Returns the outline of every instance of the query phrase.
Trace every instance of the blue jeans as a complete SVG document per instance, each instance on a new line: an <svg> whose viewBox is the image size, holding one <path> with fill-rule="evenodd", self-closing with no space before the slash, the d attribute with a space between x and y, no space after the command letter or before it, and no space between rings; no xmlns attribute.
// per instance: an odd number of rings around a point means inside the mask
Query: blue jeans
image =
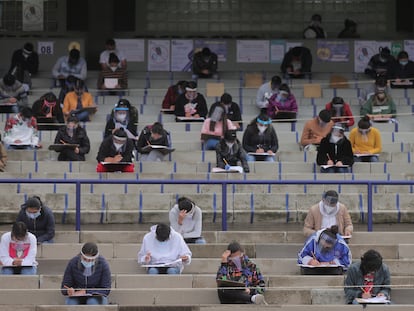
<svg viewBox="0 0 414 311"><path fill-rule="evenodd" d="M35 266L31 267L25 267L17 268L3 267L1 270L1 274L6 275L20 274L23 275L33 275L37 274L37 267Z"/></svg>
<svg viewBox="0 0 414 311"><path fill-rule="evenodd" d="M248 162L260 161L271 162L275 162L275 157L270 155L268 156L261 156L247 155L246 159L247 159Z"/></svg>
<svg viewBox="0 0 414 311"><path fill-rule="evenodd" d="M379 159L377 155L373 155L373 156L360 157L354 156L354 162L379 162Z"/></svg>
<svg viewBox="0 0 414 311"><path fill-rule="evenodd" d="M159 274L180 274L180 268L178 267L170 267L162 268L152 267L148 269L147 273L152 275Z"/></svg>
<svg viewBox="0 0 414 311"><path fill-rule="evenodd" d="M66 305L107 305L108 303L108 299L106 296L102 296L80 297L72 296L66 298Z"/></svg>
<svg viewBox="0 0 414 311"><path fill-rule="evenodd" d="M215 150L216 146L219 141L219 139L210 138L206 141L205 141L204 145L204 149L207 150Z"/></svg>

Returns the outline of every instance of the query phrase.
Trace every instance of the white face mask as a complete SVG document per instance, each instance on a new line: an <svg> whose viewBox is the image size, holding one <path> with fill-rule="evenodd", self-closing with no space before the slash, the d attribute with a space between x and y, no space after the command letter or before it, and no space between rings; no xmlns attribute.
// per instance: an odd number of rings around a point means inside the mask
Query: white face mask
<svg viewBox="0 0 414 311"><path fill-rule="evenodd" d="M121 149L123 145L124 144L113 143L116 149L117 150Z"/></svg>
<svg viewBox="0 0 414 311"><path fill-rule="evenodd" d="M327 214L329 215L335 212L336 208L337 208L335 204L335 206L331 206L327 204L323 203L323 207Z"/></svg>
<svg viewBox="0 0 414 311"><path fill-rule="evenodd" d="M332 135L331 136L330 141L331 143L335 143L335 144L343 138L338 136Z"/></svg>
<svg viewBox="0 0 414 311"><path fill-rule="evenodd" d="M111 66L110 68L114 73L116 71L118 67L116 65L115 67Z"/></svg>
<svg viewBox="0 0 414 311"><path fill-rule="evenodd" d="M234 143L235 142L226 142L226 145L229 146L227 147L231 149L233 147Z"/></svg>
<svg viewBox="0 0 414 311"><path fill-rule="evenodd" d="M268 126L261 126L259 125L257 126L260 133L262 134L266 131L267 127Z"/></svg>
<svg viewBox="0 0 414 311"><path fill-rule="evenodd" d="M120 122L122 122L126 120L127 115L125 114L118 114L120 113L116 114L116 120Z"/></svg>

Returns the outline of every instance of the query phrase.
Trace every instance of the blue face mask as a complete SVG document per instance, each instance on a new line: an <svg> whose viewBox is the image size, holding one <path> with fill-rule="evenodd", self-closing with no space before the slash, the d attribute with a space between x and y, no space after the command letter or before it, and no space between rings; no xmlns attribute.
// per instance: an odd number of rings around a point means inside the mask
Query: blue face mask
<svg viewBox="0 0 414 311"><path fill-rule="evenodd" d="M401 61L403 60L399 61L399 63L403 66L407 65L408 63L408 61Z"/></svg>
<svg viewBox="0 0 414 311"><path fill-rule="evenodd" d="M41 214L40 209L39 211L35 213L31 213L26 211L26 213L27 217L31 219L35 219L39 217Z"/></svg>
<svg viewBox="0 0 414 311"><path fill-rule="evenodd" d="M82 265L86 268L90 268L96 263L93 261L86 261L82 259L81 261Z"/></svg>

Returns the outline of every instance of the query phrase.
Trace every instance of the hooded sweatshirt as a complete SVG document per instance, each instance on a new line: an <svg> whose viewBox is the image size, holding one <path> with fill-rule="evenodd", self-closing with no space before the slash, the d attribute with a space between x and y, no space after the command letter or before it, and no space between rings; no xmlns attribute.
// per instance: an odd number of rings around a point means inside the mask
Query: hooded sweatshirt
<svg viewBox="0 0 414 311"><path fill-rule="evenodd" d="M38 242L41 243L52 240L55 234L55 221L53 213L51 209L46 206L42 205L40 211L41 215L34 219L29 218L26 213L26 206L27 205L23 204L19 213L17 217L16 222L21 221L25 223L29 232L30 232L36 236Z"/></svg>

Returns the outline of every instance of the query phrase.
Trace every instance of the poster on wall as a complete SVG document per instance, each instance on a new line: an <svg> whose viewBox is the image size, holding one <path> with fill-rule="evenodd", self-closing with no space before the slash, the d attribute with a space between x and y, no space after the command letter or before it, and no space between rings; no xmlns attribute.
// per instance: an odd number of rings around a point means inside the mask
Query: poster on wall
<svg viewBox="0 0 414 311"><path fill-rule="evenodd" d="M286 52L293 48L297 46L303 46L303 42L286 42L285 49Z"/></svg>
<svg viewBox="0 0 414 311"><path fill-rule="evenodd" d="M237 54L237 63L268 63L270 60L270 44L269 40L237 40L236 46Z"/></svg>
<svg viewBox="0 0 414 311"><path fill-rule="evenodd" d="M44 15L43 0L23 0L22 3L22 31L43 31L43 17Z"/></svg>
<svg viewBox="0 0 414 311"><path fill-rule="evenodd" d="M285 40L271 40L270 43L270 62L273 63L282 63L285 52L285 44L286 44Z"/></svg>
<svg viewBox="0 0 414 311"><path fill-rule="evenodd" d="M202 50L204 47L208 47L211 51L217 54L218 60L219 62L223 62L227 61L227 44L225 40L203 39L196 39L194 43L194 51L197 52L198 50Z"/></svg>
<svg viewBox="0 0 414 311"><path fill-rule="evenodd" d="M409 59L414 59L414 40L404 40L404 46L403 50L407 52L409 56Z"/></svg>
<svg viewBox="0 0 414 311"><path fill-rule="evenodd" d="M113 39L115 40L117 49L118 49L123 52L128 62L144 62L145 58L145 40L143 39Z"/></svg>
<svg viewBox="0 0 414 311"><path fill-rule="evenodd" d="M170 71L170 40L149 40L148 43L148 71Z"/></svg>
<svg viewBox="0 0 414 311"><path fill-rule="evenodd" d="M187 72L191 71L193 52L194 48L193 47L193 40L171 40L171 71L182 71Z"/></svg>
<svg viewBox="0 0 414 311"><path fill-rule="evenodd" d="M350 58L350 49L348 41L337 41L317 40L317 50L316 52L318 61L329 62L348 62Z"/></svg>
<svg viewBox="0 0 414 311"><path fill-rule="evenodd" d="M358 73L364 72L371 57L379 52L379 47L387 47L391 49L391 41L360 41L358 40L354 42L354 71Z"/></svg>

